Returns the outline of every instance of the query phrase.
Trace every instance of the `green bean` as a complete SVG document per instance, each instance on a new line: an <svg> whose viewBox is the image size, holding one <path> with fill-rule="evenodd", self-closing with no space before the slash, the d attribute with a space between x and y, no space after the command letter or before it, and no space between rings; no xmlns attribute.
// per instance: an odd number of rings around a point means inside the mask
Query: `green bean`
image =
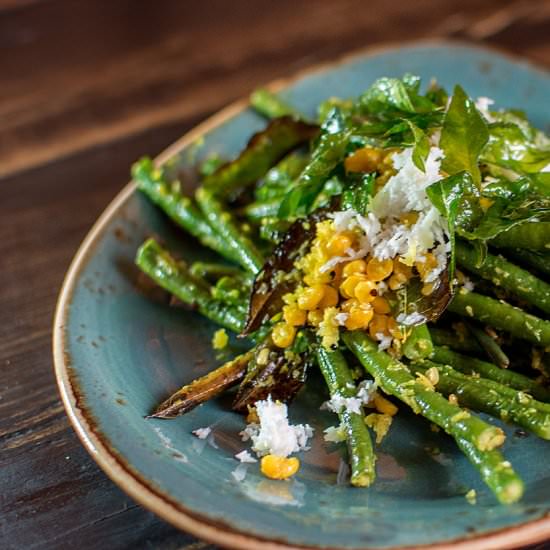
<svg viewBox="0 0 550 550"><path fill-rule="evenodd" d="M244 314L246 315L248 308L247 309L248 297L247 295L250 291L250 284L244 283L242 279L232 277L228 276L224 276L218 280L216 284L211 291L213 298L222 302L233 305L238 308L243 310Z"/></svg>
<svg viewBox="0 0 550 550"><path fill-rule="evenodd" d="M369 340L365 334L356 331L344 334L343 338L346 344L375 379L383 390L396 396L412 407L415 412L421 412L427 418L444 429L448 433L453 436L459 447L479 472L482 478L501 503L507 504L515 502L520 499L523 493L523 483L499 451L495 449L496 444L502 443L503 433L498 434L498 428L493 427L496 432L481 444L478 429L465 430L463 424L459 430L458 425L464 420L472 420L473 416L463 417L469 413L449 403L444 397L419 386L404 365L401 364L383 352L379 352L375 343ZM492 440L492 445L486 444Z"/></svg>
<svg viewBox="0 0 550 550"><path fill-rule="evenodd" d="M404 354L408 359L415 360L426 358L432 354L433 350L433 345L429 330L426 324L417 325L412 328L403 345L402 349Z"/></svg>
<svg viewBox="0 0 550 550"><path fill-rule="evenodd" d="M544 251L548 252L550 249L550 222L526 222L514 226L507 230L501 233L490 241L490 244L500 248L517 248L526 249L534 251Z"/></svg>
<svg viewBox="0 0 550 550"><path fill-rule="evenodd" d="M448 307L449 311L468 317L476 319L483 323L507 332L515 336L545 347L550 345L550 323L504 302L475 293L461 289L455 295Z"/></svg>
<svg viewBox="0 0 550 550"><path fill-rule="evenodd" d="M461 450L469 460L477 469L486 485L491 489L501 504L511 504L518 501L522 497L524 490L524 483L515 472L509 462L505 460L501 453L497 450L485 451L481 451L468 439L461 437L456 437L455 440Z"/></svg>
<svg viewBox="0 0 550 550"><path fill-rule="evenodd" d="M281 199L308 163L308 156L302 153L296 152L292 152L286 156L266 173L265 177L261 181L255 189L254 194L255 200L259 202L264 202L276 198Z"/></svg>
<svg viewBox="0 0 550 550"><path fill-rule="evenodd" d="M493 364L463 355L450 350L446 348L436 346L431 357L432 360L438 363L448 365L461 372L468 375L476 374L482 377L498 382L503 385L531 394L537 399L541 401L550 401L550 391L532 379L519 373L506 369L502 369Z"/></svg>
<svg viewBox="0 0 550 550"><path fill-rule="evenodd" d="M206 220L191 198L184 196L181 192L181 186L179 182L168 183L162 170L155 168L151 159L144 157L132 166L132 175L137 185L138 189L148 196L150 200L162 209L171 219L196 238L204 245L230 260L235 261L236 259L231 252L223 238L218 234Z"/></svg>
<svg viewBox="0 0 550 550"><path fill-rule="evenodd" d="M200 162L198 169L199 174L202 178L210 175L220 168L224 163L224 159L215 153L206 158Z"/></svg>
<svg viewBox="0 0 550 550"><path fill-rule="evenodd" d="M284 235L288 230L292 223L278 218L264 218L261 222L259 229L259 234L262 239L274 245L278 245Z"/></svg>
<svg viewBox="0 0 550 550"><path fill-rule="evenodd" d="M243 327L243 314L238 308L223 304L212 298L208 289L189 273L182 264L177 262L174 258L153 239L148 239L138 250L136 257L136 265L160 286L173 294L183 302L196 307L201 314L216 323L239 334Z"/></svg>
<svg viewBox="0 0 550 550"><path fill-rule="evenodd" d="M531 267L537 270L542 274L550 276L550 253L539 252L535 252L528 250L514 248L506 249L506 255L510 255L514 259Z"/></svg>
<svg viewBox="0 0 550 550"><path fill-rule="evenodd" d="M250 282L252 281L249 274L236 267L225 264L197 261L191 264L189 270L192 275L199 278L205 278L211 280L216 280L222 277L227 276Z"/></svg>
<svg viewBox="0 0 550 550"><path fill-rule="evenodd" d="M262 115L269 119L277 118L282 116L289 115L299 118L304 118L295 109L283 101L275 94L264 88L254 90L250 97L251 106Z"/></svg>
<svg viewBox="0 0 550 550"><path fill-rule="evenodd" d="M284 198L278 212L279 217L285 219L309 212L324 184L333 170L343 158L351 138L351 134L348 130L331 134L323 134L312 153L310 162L304 169L291 190Z"/></svg>
<svg viewBox="0 0 550 550"><path fill-rule="evenodd" d="M429 329L433 343L437 346L445 346L455 350L467 353L480 354L484 352L476 340L467 333L460 331L452 331L434 326L430 326Z"/></svg>
<svg viewBox="0 0 550 550"><path fill-rule="evenodd" d="M232 255L238 258L239 264L250 273L254 274L261 270L264 261L260 253L252 241L242 233L232 215L216 197L210 191L203 187L199 187L196 192L196 198L199 205L206 217L208 221L222 237L230 250Z"/></svg>
<svg viewBox="0 0 550 550"><path fill-rule="evenodd" d="M223 166L211 175L204 179L203 186L215 195L226 197L237 191L242 189L255 182L266 174L269 169L287 153L312 138L318 131L318 127L287 117L282 117L272 121L265 130L254 135L249 142L246 148L237 159Z"/></svg>
<svg viewBox="0 0 550 550"><path fill-rule="evenodd" d="M256 348L253 349L231 360L220 367L185 385L158 406L149 418L159 418L163 419L174 418L191 410L202 403L214 397L238 382L244 377L248 364L255 355Z"/></svg>
<svg viewBox="0 0 550 550"><path fill-rule="evenodd" d="M414 363L411 368L425 374L430 368L436 368L438 373L438 381L435 385L438 391L446 395L454 394L461 405L477 411L481 411L506 421L511 421L545 439L550 439L550 405L536 402L533 398L526 394L490 380L465 375L456 371L449 366L437 364L427 360L422 362Z"/></svg>
<svg viewBox="0 0 550 550"><path fill-rule="evenodd" d="M242 213L251 221L261 222L265 218L277 216L281 202L281 197L275 197L277 198L272 198L265 201L257 201L250 203L243 208Z"/></svg>
<svg viewBox="0 0 550 550"><path fill-rule="evenodd" d="M346 434L351 470L351 485L364 487L368 486L375 480L375 456L370 435L364 421L363 415L344 409L338 413L341 424ZM343 354L338 351L328 351L321 346L317 346L316 353L318 364L328 386L331 397L340 396L347 398L356 396L357 390Z"/></svg>
<svg viewBox="0 0 550 550"><path fill-rule="evenodd" d="M442 365L438 363L438 365L452 369L459 375L463 375L472 379L475 379L481 385L491 390L498 391L498 393L511 399L517 400L527 408L533 408L546 414L550 412L550 403L536 399L530 394L524 391L518 390L509 386L487 378L476 375L477 374L467 375L461 373L456 369L449 365Z"/></svg>
<svg viewBox="0 0 550 550"><path fill-rule="evenodd" d="M415 379L404 364L391 357L386 353L378 350L378 346L364 333L357 331L343 333L344 342L382 389L386 393L393 395L411 407L415 413L419 413L454 437L459 436L471 441L481 450L491 450L503 444L505 437L501 429L486 422L451 403L440 394L427 387Z"/></svg>
<svg viewBox="0 0 550 550"><path fill-rule="evenodd" d="M523 269L506 260L501 256L487 255L481 266L476 265L476 254L472 247L458 240L455 247L457 262L465 268L514 294L529 303L536 306L546 313L550 313L550 285Z"/></svg>
<svg viewBox="0 0 550 550"><path fill-rule="evenodd" d="M490 336L483 330L473 325L467 324L468 328L481 347L482 347L491 360L498 366L502 368L506 368L510 365L510 361L508 357L501 348L495 339Z"/></svg>

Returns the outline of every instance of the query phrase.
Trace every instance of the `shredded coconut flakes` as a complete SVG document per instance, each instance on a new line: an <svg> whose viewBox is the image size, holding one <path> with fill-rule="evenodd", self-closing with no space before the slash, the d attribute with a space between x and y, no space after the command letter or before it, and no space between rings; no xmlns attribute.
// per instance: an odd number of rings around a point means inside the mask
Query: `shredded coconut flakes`
<svg viewBox="0 0 550 550"><path fill-rule="evenodd" d="M377 389L377 383L373 380L363 380L358 386L357 393L357 397L361 399L364 405L369 405L373 399L376 393Z"/></svg>
<svg viewBox="0 0 550 550"><path fill-rule="evenodd" d="M360 383L357 388L356 395L351 397L345 397L339 394L333 396L320 407L324 410L329 410L338 414L344 411L351 413L361 414L361 407L364 405L368 405L372 400L377 388L376 382L369 380L365 380Z"/></svg>
<svg viewBox="0 0 550 550"><path fill-rule="evenodd" d="M396 318L398 323L409 326L424 323L426 320L425 316L415 311L409 314L401 313Z"/></svg>
<svg viewBox="0 0 550 550"><path fill-rule="evenodd" d="M363 403L361 399L357 397L344 397L339 394L335 394L327 403L327 409L333 412L339 413L345 410L346 412L361 414L361 407Z"/></svg>
<svg viewBox="0 0 550 550"><path fill-rule="evenodd" d="M334 317L335 321L337 322L339 326L344 326L349 316L349 314L344 312L343 312L336 314Z"/></svg>
<svg viewBox="0 0 550 550"><path fill-rule="evenodd" d="M255 408L261 424L249 424L241 434L243 440L252 439L252 450L256 452L258 456L269 454L286 457L293 453L309 449L306 442L313 434L313 429L307 424L290 425L288 421L288 410L286 405L279 402L274 402L270 396L265 400L256 402Z"/></svg>
<svg viewBox="0 0 550 550"><path fill-rule="evenodd" d="M392 341L392 337L388 335L388 336L381 332L376 334L376 338L379 342L378 348L381 352L391 347Z"/></svg>
<svg viewBox="0 0 550 550"><path fill-rule="evenodd" d="M437 266L427 275L425 283L434 282L446 267L450 244L446 220L432 204L427 195L426 188L441 179L440 168L443 152L437 147L431 147L425 163L425 172L418 169L412 159L412 147L392 155L393 166L397 171L371 201L371 211L363 216L352 210L336 212L331 215L335 229L339 232L360 229L364 235L360 240L358 250L347 249L346 255L332 258L321 267L321 272L328 272L341 262L362 258L370 254L381 260L394 258L398 256L408 265L413 265L414 261L423 258L428 251L432 251L437 261ZM416 222L409 225L400 221L400 216L415 211L418 215ZM381 294L386 289L381 288Z"/></svg>
<svg viewBox="0 0 550 550"><path fill-rule="evenodd" d="M247 450L244 450L234 456L234 457L242 463L256 463L257 459L252 456Z"/></svg>
<svg viewBox="0 0 550 550"><path fill-rule="evenodd" d="M206 440L211 433L211 431L212 431L210 427L205 427L203 428L199 428L195 430L192 431L193 435L202 440Z"/></svg>

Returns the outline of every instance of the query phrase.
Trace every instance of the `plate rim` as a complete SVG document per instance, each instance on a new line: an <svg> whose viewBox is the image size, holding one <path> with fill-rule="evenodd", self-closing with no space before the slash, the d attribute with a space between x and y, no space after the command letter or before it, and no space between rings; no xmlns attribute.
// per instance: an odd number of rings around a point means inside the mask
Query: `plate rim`
<svg viewBox="0 0 550 550"><path fill-rule="evenodd" d="M55 377L65 410L71 424L82 444L107 476L128 495L145 508L179 529L212 543L225 547L246 550L256 550L260 543L265 550L291 550L304 549L319 550L318 546L293 545L281 540L247 534L224 522L216 521L197 513L165 494L121 457L103 434L96 428L92 413L82 404L83 396L71 371L72 359L67 347L66 326L74 291L81 271L85 267L94 251L98 239L112 219L136 190L135 182L130 181L116 195L97 219L78 248L65 275L56 304L52 332L53 361ZM275 92L283 89L304 77L319 73L357 59L366 58L389 51L412 47L454 46L481 52L494 53L548 76L548 70L529 60L492 46L473 44L467 41L443 39L424 39L401 42L384 42L358 49L327 62L319 63L296 72L290 76L272 80L263 87ZM505 550L550 539L550 513L542 518L472 536L468 535L440 543L415 546L394 546L385 550ZM160 165L211 130L228 121L249 107L249 100L247 96L231 103L191 129L161 152L153 161Z"/></svg>

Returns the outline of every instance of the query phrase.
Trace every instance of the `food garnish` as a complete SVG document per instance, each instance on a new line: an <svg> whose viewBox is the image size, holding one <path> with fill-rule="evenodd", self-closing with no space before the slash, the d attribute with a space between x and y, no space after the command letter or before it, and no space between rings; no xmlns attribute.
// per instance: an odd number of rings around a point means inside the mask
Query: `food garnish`
<svg viewBox="0 0 550 550"><path fill-rule="evenodd" d="M481 412L550 440L550 208L550 139L517 110L495 109L490 98L473 99L457 84L451 94L433 81L424 92L419 77L407 74L402 78L379 78L358 98L330 98L319 106L317 118L299 113L293 106L265 89L254 92L250 105L270 121L264 130L254 135L239 156L224 162L217 151L208 151L195 171L200 182L193 196L185 193L181 175L144 157L133 166L132 173L139 190L198 242L221 256L219 263L203 262L185 263L151 237L137 250L136 265L157 284L219 326L212 339L213 348L228 353L232 346L226 330L248 341L250 349L172 394L150 416L171 419L237 385L232 409L248 416L241 438L248 446L234 456L272 479L285 480L299 474L300 460L295 454L307 451L314 430L307 424L291 424L287 407L318 370L327 386L326 408L335 414L335 425L324 428L324 445L347 444L351 485L364 488L375 482L376 449L392 434L391 425L407 407L429 421L431 429L449 434L502 504L514 503L522 497L524 484L500 450L506 439L502 428L476 414ZM474 504L478 495L472 488L465 497ZM210 427L193 432L199 437L210 435Z"/></svg>

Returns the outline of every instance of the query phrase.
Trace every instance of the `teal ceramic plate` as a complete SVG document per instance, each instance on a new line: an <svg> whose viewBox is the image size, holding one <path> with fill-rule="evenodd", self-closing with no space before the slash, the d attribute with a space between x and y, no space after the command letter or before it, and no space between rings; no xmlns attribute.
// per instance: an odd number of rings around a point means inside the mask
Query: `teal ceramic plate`
<svg viewBox="0 0 550 550"><path fill-rule="evenodd" d="M378 480L369 490L354 489L347 485L340 448L325 446L317 434L312 449L301 457L303 466L293 482L267 481L252 464L242 482L232 476L238 464L233 455L245 447L237 435L244 425L241 417L229 411L229 401L222 397L170 422L143 419L162 398L217 364L209 346L214 327L192 312L168 307L137 290L133 259L137 246L150 234L160 234L167 244L190 258L204 255L195 242L174 227L130 185L123 190L96 223L73 260L61 293L54 328L55 370L67 412L85 446L108 475L132 497L173 524L200 537L226 546L251 549L295 547L369 549L416 547L501 549L550 538L550 444L532 436L520 437L510 428L504 452L527 482L524 501L509 507L498 505L480 481L478 475L447 437L430 431L427 421L402 413L379 449ZM425 82L434 76L447 87L460 82L472 95L493 97L497 106L524 108L539 127L549 127L550 75L496 53L458 44L436 43L370 50L277 85L285 99L312 116L316 105L327 96L356 96L376 78L384 75L399 76L408 71L422 76ZM166 151L159 160L180 168L214 150L227 158L235 155L265 122L240 102L219 113ZM292 420L312 423L318 434L335 419L318 409L324 397L315 380L291 407ZM212 425L213 436L201 441L190 434L193 429ZM463 495L473 487L478 493L477 505L470 505Z"/></svg>

